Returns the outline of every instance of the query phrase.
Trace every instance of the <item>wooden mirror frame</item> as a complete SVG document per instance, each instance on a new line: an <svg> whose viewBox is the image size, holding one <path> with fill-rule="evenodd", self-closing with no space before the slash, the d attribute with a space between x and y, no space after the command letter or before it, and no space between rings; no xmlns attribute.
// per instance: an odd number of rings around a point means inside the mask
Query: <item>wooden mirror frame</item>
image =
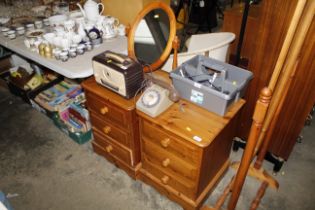
<svg viewBox="0 0 315 210"><path fill-rule="evenodd" d="M176 33L176 19L174 14L172 10L166 3L162 2L153 2L149 4L136 16L136 18L131 27L128 34L128 55L132 58L137 60L134 49L135 45L134 40L135 36L135 32L138 26L140 21L150 12L155 9L161 9L166 12L167 15L169 19L170 29L169 38L167 42L167 44L163 52L159 58L154 62L148 66L144 66L143 68L144 72L149 72L157 70L165 62L169 55L171 53L173 40L175 39Z"/></svg>

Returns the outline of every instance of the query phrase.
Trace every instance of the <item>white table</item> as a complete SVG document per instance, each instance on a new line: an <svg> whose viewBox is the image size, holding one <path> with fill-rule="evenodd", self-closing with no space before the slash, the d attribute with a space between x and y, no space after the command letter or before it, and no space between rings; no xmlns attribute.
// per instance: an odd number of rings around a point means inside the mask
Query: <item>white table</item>
<svg viewBox="0 0 315 210"><path fill-rule="evenodd" d="M79 55L75 58L70 58L67 62L63 62L54 58L50 59L43 57L27 48L24 43L24 36L20 36L13 40L11 40L1 34L0 37L0 45L1 45L20 55L46 67L68 78L85 78L93 74L92 61L92 57L104 51L109 50L119 53L127 54L127 38L123 36L117 36L116 38L108 40L103 40L103 43L89 52L85 52L83 55Z"/></svg>

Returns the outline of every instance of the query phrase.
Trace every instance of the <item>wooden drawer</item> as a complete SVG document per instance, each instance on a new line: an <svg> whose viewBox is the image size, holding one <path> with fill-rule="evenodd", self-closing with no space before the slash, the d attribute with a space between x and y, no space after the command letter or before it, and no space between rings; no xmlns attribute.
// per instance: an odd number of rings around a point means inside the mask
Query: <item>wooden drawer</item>
<svg viewBox="0 0 315 210"><path fill-rule="evenodd" d="M161 167L156 165L152 163L149 157L144 154L143 155L142 166L144 170L151 174L157 179L161 182L158 183L162 186L168 186L190 198L194 199L196 194L196 186L197 186L195 182L185 179L181 177L174 176L171 174L164 171Z"/></svg>
<svg viewBox="0 0 315 210"><path fill-rule="evenodd" d="M145 139L142 139L142 151L147 157L147 159L149 159L151 163L157 166L162 167L163 171L170 173L175 176L180 176L187 179L193 180L197 180L198 172L198 166L195 166L190 163L186 162L169 152L163 149L162 149L155 144Z"/></svg>
<svg viewBox="0 0 315 210"><path fill-rule="evenodd" d="M128 136L128 133L107 122L107 121L102 120L93 112L91 112L91 120L93 127L93 129L97 129L97 131L101 133L107 137L109 137L118 142L128 147L130 146L130 142L129 137L130 139L130 133Z"/></svg>
<svg viewBox="0 0 315 210"><path fill-rule="evenodd" d="M93 132L94 136L94 141L100 146L110 155L116 159L118 159L128 164L129 165L133 165L133 161L131 151L130 151L126 148L124 148L121 146L112 141L111 141L105 137L104 137L96 131Z"/></svg>
<svg viewBox="0 0 315 210"><path fill-rule="evenodd" d="M180 138L178 138L171 134L163 131L159 128L153 124L150 123L145 120L141 120L141 132L144 138L150 141L151 141L157 145L161 148L168 151L182 159L195 165L199 165L201 157L201 153L202 153L201 149L189 143L184 140L180 140Z"/></svg>
<svg viewBox="0 0 315 210"><path fill-rule="evenodd" d="M86 93L87 102L89 110L94 112L98 115L97 116L101 118L109 121L114 123L121 128L124 129L128 130L130 126L128 122L128 115L129 113L122 109L121 109L114 105L109 102L107 102L103 100L97 96L89 92Z"/></svg>

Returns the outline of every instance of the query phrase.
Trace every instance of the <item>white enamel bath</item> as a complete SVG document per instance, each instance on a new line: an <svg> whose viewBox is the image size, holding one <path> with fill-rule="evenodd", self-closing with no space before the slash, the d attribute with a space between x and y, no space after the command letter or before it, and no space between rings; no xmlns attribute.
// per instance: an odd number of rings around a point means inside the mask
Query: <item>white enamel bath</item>
<svg viewBox="0 0 315 210"><path fill-rule="evenodd" d="M187 48L187 52L178 53L178 65L193 57L197 55L204 55L220 61L226 62L228 49L230 44L235 38L235 34L228 32L220 32L216 33L199 34L193 35L187 40L185 44ZM173 56L174 55L170 55L170 56L162 68L162 70L170 72L172 70Z"/></svg>

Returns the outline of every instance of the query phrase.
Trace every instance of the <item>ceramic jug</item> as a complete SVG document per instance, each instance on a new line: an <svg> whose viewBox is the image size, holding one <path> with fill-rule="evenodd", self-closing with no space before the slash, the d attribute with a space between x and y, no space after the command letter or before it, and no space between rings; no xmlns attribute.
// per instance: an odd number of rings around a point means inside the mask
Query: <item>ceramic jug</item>
<svg viewBox="0 0 315 210"><path fill-rule="evenodd" d="M99 16L99 17L95 25L100 31L104 32L103 25L103 23L106 17L104 16Z"/></svg>
<svg viewBox="0 0 315 210"><path fill-rule="evenodd" d="M110 16L106 16L103 21L102 23L103 33L103 38L106 39L112 38L116 36L117 34L117 28L119 24L119 23L118 19Z"/></svg>
<svg viewBox="0 0 315 210"><path fill-rule="evenodd" d="M92 0L87 0L83 7L78 3L77 4L77 5L80 9L83 15L89 22L94 23L97 21L100 15L104 10L104 5L101 3L97 3ZM102 7L101 12L99 12L99 5L103 6Z"/></svg>
<svg viewBox="0 0 315 210"><path fill-rule="evenodd" d="M86 36L85 27L85 21L84 17L78 17L80 18L76 18L75 23L76 21L77 29L77 34L79 34L81 38L84 38Z"/></svg>

